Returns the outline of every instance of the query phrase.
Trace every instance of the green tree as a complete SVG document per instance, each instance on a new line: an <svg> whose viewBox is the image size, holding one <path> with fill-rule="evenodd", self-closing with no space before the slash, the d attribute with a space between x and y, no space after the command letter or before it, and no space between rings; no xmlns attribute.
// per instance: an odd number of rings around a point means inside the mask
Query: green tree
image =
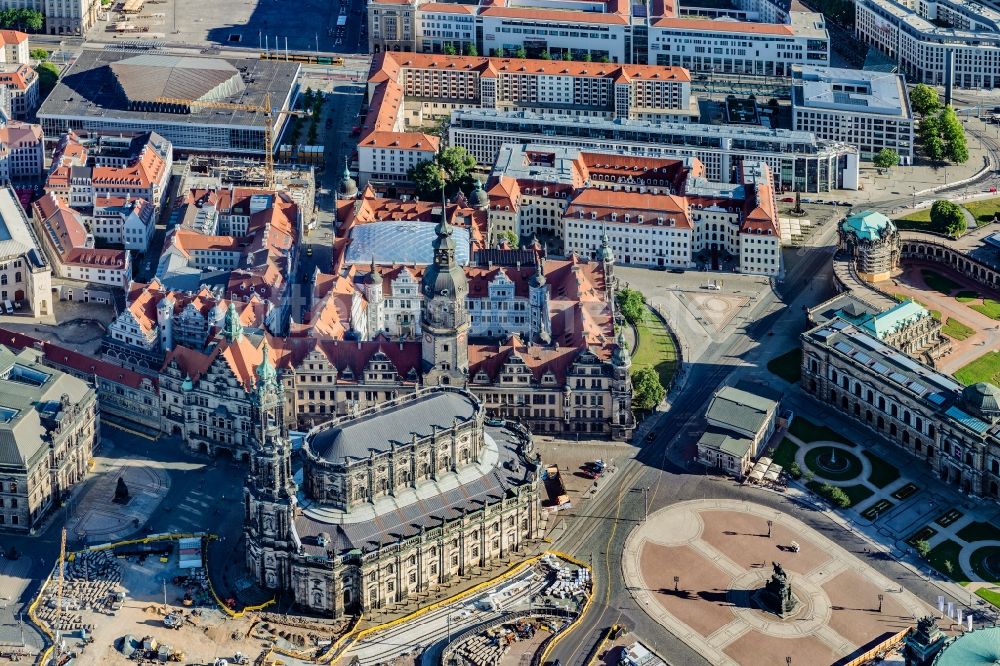
<svg viewBox="0 0 1000 666"><path fill-rule="evenodd" d="M307 135L307 145L317 145L318 141L318 126L314 123L310 125Z"/></svg>
<svg viewBox="0 0 1000 666"><path fill-rule="evenodd" d="M592 62L592 58L591 54L588 52L583 55L582 61L585 62Z"/></svg>
<svg viewBox="0 0 1000 666"><path fill-rule="evenodd" d="M952 576L955 568L953 562L950 560L945 560L942 565L945 573L949 576Z"/></svg>
<svg viewBox="0 0 1000 666"><path fill-rule="evenodd" d="M825 483L819 488L819 494L829 500L835 506L839 508L847 508L851 505L851 501L849 497L841 488Z"/></svg>
<svg viewBox="0 0 1000 666"><path fill-rule="evenodd" d="M656 408L664 399L666 392L660 380L658 373L651 367L647 366L638 369L632 373L632 380L633 392L632 405L634 409L643 410L651 410Z"/></svg>
<svg viewBox="0 0 1000 666"><path fill-rule="evenodd" d="M29 54L32 59L42 61L49 59L49 51L43 48L31 48Z"/></svg>
<svg viewBox="0 0 1000 666"><path fill-rule="evenodd" d="M957 204L946 200L936 200L931 208L930 215L931 223L934 229L952 236L960 235L966 231L966 221L963 212Z"/></svg>
<svg viewBox="0 0 1000 666"><path fill-rule="evenodd" d="M55 86L59 76L59 68L52 62L46 61L38 64L35 69L39 76L39 89L40 97L43 98L47 96Z"/></svg>
<svg viewBox="0 0 1000 666"><path fill-rule="evenodd" d="M437 159L440 165L447 173L449 183L454 183L465 178L469 173L477 164L476 160L468 151L464 146L451 146L442 150Z"/></svg>
<svg viewBox="0 0 1000 666"><path fill-rule="evenodd" d="M454 46L450 43L446 43L443 47L442 51L446 55L452 56L456 55L456 50Z"/></svg>
<svg viewBox="0 0 1000 666"><path fill-rule="evenodd" d="M601 64L602 63L609 63L610 61L609 56L607 55L602 55L600 59Z"/></svg>
<svg viewBox="0 0 1000 666"><path fill-rule="evenodd" d="M527 58L527 53L523 46L517 48L514 54L514 57L521 59Z"/></svg>
<svg viewBox="0 0 1000 666"><path fill-rule="evenodd" d="M965 138L963 136L960 142L951 143L947 143L945 152L948 159L952 162L960 164L969 160L969 154Z"/></svg>
<svg viewBox="0 0 1000 666"><path fill-rule="evenodd" d="M802 473L801 469L799 465L796 461L792 461L788 468L788 472L791 477L796 480L802 478Z"/></svg>
<svg viewBox="0 0 1000 666"><path fill-rule="evenodd" d="M945 142L938 136L931 136L924 141L924 149L929 159L936 161L940 161L944 159L945 155Z"/></svg>
<svg viewBox="0 0 1000 666"><path fill-rule="evenodd" d="M543 60L551 60L552 58L551 54L548 49L541 51L540 58Z"/></svg>
<svg viewBox="0 0 1000 666"><path fill-rule="evenodd" d="M920 114L924 115L934 112L941 106L939 96L937 90L932 87L922 83L916 85L910 92L910 101L912 109Z"/></svg>
<svg viewBox="0 0 1000 666"><path fill-rule="evenodd" d="M645 300L641 292L628 288L617 290L616 297L616 303L619 310L627 321L633 325L636 325L642 322L645 316L646 312Z"/></svg>
<svg viewBox="0 0 1000 666"><path fill-rule="evenodd" d="M304 109L311 109L313 105L314 101L314 92L311 87L307 87L307 88L303 94L303 101L302 105Z"/></svg>
<svg viewBox="0 0 1000 666"><path fill-rule="evenodd" d="M499 245L506 241L513 249L519 247L519 238L515 233L509 230L505 230L497 233L497 241Z"/></svg>
<svg viewBox="0 0 1000 666"><path fill-rule="evenodd" d="M883 148L874 156L873 161L874 166L880 169L890 169L898 165L900 161L900 157L897 151L890 148Z"/></svg>
<svg viewBox="0 0 1000 666"><path fill-rule="evenodd" d="M478 56L478 51L476 45L473 43L467 43L465 46L465 55L470 56Z"/></svg>
<svg viewBox="0 0 1000 666"><path fill-rule="evenodd" d="M441 191L445 184L444 178L439 165L433 160L426 160L416 164L408 170L408 178L416 186L418 197L427 200L440 200Z"/></svg>
<svg viewBox="0 0 1000 666"><path fill-rule="evenodd" d="M921 558L926 559L931 551L931 548L927 540L922 539L917 541L913 544L914 548L917 553Z"/></svg>

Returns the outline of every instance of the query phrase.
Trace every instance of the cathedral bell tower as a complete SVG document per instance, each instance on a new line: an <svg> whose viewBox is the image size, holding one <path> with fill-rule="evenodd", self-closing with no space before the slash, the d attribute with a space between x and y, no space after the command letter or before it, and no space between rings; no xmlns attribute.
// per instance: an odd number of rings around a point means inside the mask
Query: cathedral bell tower
<svg viewBox="0 0 1000 666"><path fill-rule="evenodd" d="M275 368L270 358L270 350L266 341L262 345L262 361L256 369L256 382L251 394L251 409L252 445L250 470L244 488L245 515L244 528L247 544L247 564L259 585L272 589L285 589L291 585L291 569L289 556L298 549L294 523L295 496L297 489L291 470L291 447L283 417L282 394Z"/></svg>
<svg viewBox="0 0 1000 666"><path fill-rule="evenodd" d="M468 284L464 269L456 262L456 247L452 229L447 220L447 205L442 201L442 216L436 228L433 262L426 270L421 281L422 301L421 325L422 331L422 356L424 371L424 381L427 386L446 384L464 386L468 377L468 331L470 326L466 303Z"/></svg>

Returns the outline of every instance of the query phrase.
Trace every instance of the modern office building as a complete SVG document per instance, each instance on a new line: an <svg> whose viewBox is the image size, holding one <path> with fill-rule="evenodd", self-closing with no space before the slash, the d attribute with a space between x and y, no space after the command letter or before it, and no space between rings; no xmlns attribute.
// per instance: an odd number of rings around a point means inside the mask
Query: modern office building
<svg viewBox="0 0 1000 666"><path fill-rule="evenodd" d="M790 11L790 2L763 0L742 0L726 7L683 6L676 2L660 0L637 4L622 0L494 0L466 3L432 2L417 0L378 0L368 3L369 52L378 53L386 51L467 54L502 57L522 56L563 61L627 64L678 65L698 71L739 72L787 76L791 63L828 64L829 40L822 14Z"/></svg>
<svg viewBox="0 0 1000 666"><path fill-rule="evenodd" d="M888 148L897 151L902 165L912 164L914 155L914 122L904 78L900 74L847 69L796 65L792 67L792 125L795 130L812 132L820 139L851 144L857 147L861 159L870 160L882 149Z"/></svg>
<svg viewBox="0 0 1000 666"><path fill-rule="evenodd" d="M139 55L129 51L85 49L62 77L38 110L38 120L52 141L69 131L135 133L154 132L168 140L177 152L261 156L265 146L265 122L271 123L276 146L288 116L276 111L289 109L298 94L299 64L270 60L168 55L156 52ZM268 97L273 111L268 120L261 110ZM247 109L211 107L212 103L241 105Z"/></svg>
<svg viewBox="0 0 1000 666"><path fill-rule="evenodd" d="M525 111L506 112L494 109L474 108L453 111L449 130L449 144L465 146L480 163L493 164L504 143L526 143L573 147L588 151L614 152L634 156L677 159L696 158L704 165L706 179L718 182L735 182L740 164L745 161L765 163L770 168L777 191L827 192L837 189L858 189L858 151L849 145L820 140L811 133L751 126L666 123L622 118L610 119L542 114Z"/></svg>
<svg viewBox="0 0 1000 666"><path fill-rule="evenodd" d="M735 19L725 16L717 18L681 16L678 12L678 4L670 0L653 1L648 30L648 63L684 67L694 72L733 73L778 76L789 76L794 64L829 65L829 37L822 14L803 12L790 12L783 23L761 23Z"/></svg>
<svg viewBox="0 0 1000 666"><path fill-rule="evenodd" d="M932 0L912 4L901 0L858 0L855 4L855 31L859 40L884 52L911 82L945 86L950 81L955 87L991 89L1000 86L1000 11L976 0Z"/></svg>

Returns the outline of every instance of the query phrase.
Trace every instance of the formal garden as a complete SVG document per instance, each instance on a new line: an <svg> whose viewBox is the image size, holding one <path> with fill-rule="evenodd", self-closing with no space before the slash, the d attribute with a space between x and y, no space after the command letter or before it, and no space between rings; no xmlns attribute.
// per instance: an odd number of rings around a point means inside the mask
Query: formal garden
<svg viewBox="0 0 1000 666"><path fill-rule="evenodd" d="M927 515L925 505L926 495L920 496L921 487L904 476L896 465L850 440L827 426L798 416L771 455L773 460L784 467L793 477L802 481L808 489L836 508L855 512L859 519L875 525L899 509L923 516L928 524L897 536L938 573L964 586L988 602L1000 607L1000 527L974 518L961 508L928 506L936 510Z"/></svg>

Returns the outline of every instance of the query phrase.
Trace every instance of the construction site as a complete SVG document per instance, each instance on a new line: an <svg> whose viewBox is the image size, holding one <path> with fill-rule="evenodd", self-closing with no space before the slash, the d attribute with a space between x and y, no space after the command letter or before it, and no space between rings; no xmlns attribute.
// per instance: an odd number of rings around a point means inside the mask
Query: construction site
<svg viewBox="0 0 1000 666"><path fill-rule="evenodd" d="M80 666L103 666L107 664L148 663L210 664L216 666L253 663L259 665L283 663L273 648L307 656L318 655L347 628L345 624L263 613L241 613L220 604L235 604L233 600L217 600L204 571L204 538L195 536L184 538L148 539L66 554L64 568L57 567L40 592L31 611L33 622L50 630L54 645L45 663Z"/></svg>

